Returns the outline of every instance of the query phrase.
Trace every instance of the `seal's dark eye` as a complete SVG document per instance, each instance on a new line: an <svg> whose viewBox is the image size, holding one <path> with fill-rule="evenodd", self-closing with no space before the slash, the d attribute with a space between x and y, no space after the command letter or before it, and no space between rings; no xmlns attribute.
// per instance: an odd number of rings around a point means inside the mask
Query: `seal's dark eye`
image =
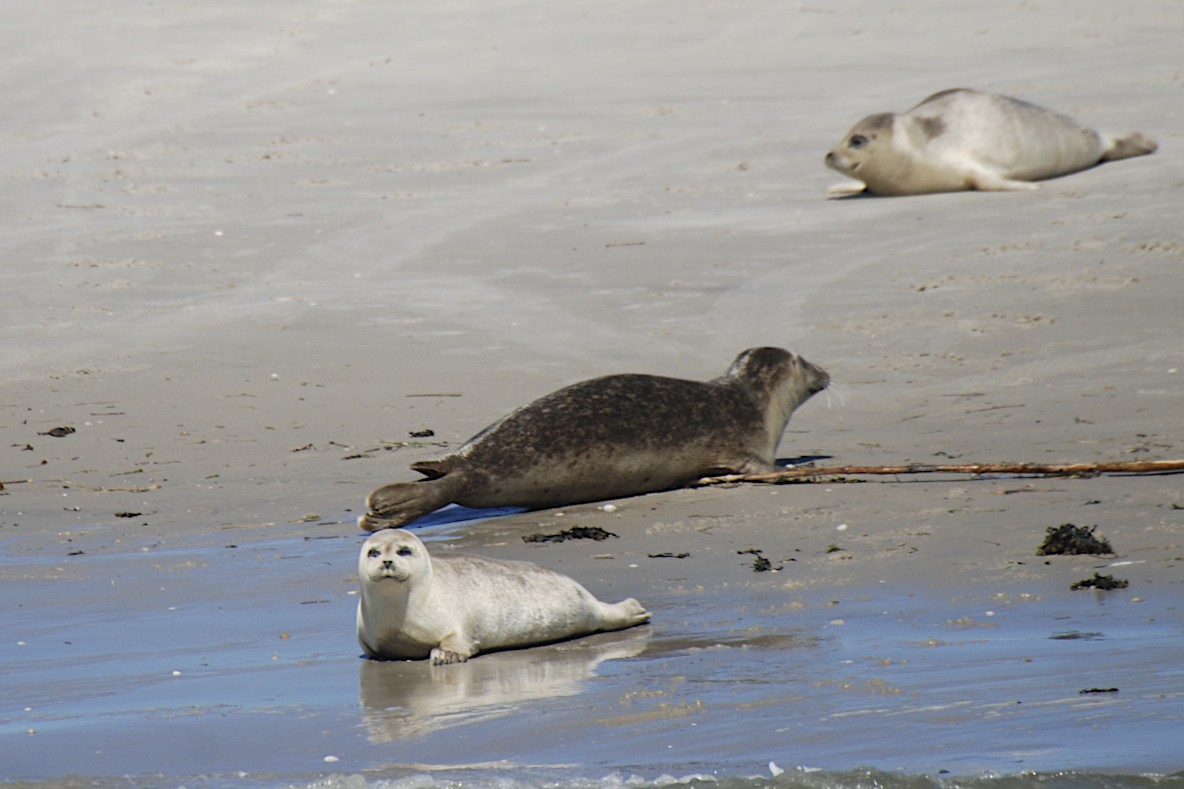
<svg viewBox="0 0 1184 789"><path fill-rule="evenodd" d="M372 548L367 553L368 558L378 558L380 555L380 550Z"/></svg>
<svg viewBox="0 0 1184 789"><path fill-rule="evenodd" d="M849 147L856 149L862 148L867 142L867 138L860 134L855 134L849 140Z"/></svg>
<svg viewBox="0 0 1184 789"><path fill-rule="evenodd" d="M413 552L410 547L403 546L397 549L396 553L400 556L411 556Z"/></svg>

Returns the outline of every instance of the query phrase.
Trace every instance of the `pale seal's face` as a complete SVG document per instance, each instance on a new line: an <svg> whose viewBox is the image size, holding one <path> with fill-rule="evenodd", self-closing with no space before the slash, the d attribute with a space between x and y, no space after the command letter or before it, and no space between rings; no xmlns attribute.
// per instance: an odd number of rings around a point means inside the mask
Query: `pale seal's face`
<svg viewBox="0 0 1184 789"><path fill-rule="evenodd" d="M838 145L826 154L824 161L827 166L849 177L862 180L860 172L865 162L869 160L881 142L881 138L887 138L891 136L893 125L893 115L888 112L864 118L853 127Z"/></svg>
<svg viewBox="0 0 1184 789"><path fill-rule="evenodd" d="M420 573L430 560L422 542L409 532L399 529L384 529L374 534L366 540L362 547L359 558L358 575L361 580L377 584L390 583L403 583Z"/></svg>

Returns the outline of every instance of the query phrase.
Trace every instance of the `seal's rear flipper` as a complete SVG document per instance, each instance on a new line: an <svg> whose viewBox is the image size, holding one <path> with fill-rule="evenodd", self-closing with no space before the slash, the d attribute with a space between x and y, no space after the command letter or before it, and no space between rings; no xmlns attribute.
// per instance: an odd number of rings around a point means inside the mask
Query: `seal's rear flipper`
<svg viewBox="0 0 1184 789"><path fill-rule="evenodd" d="M462 483L459 475L448 475L438 472L435 478L412 482L392 483L373 490L366 499L367 512L358 518L358 524L361 529L372 532L387 528L397 528L453 502L457 486Z"/></svg>
<svg viewBox="0 0 1184 789"><path fill-rule="evenodd" d="M1155 152L1159 146L1154 140L1139 132L1135 132L1124 135L1108 135L1103 138L1108 144L1101 161L1112 161L1149 154Z"/></svg>

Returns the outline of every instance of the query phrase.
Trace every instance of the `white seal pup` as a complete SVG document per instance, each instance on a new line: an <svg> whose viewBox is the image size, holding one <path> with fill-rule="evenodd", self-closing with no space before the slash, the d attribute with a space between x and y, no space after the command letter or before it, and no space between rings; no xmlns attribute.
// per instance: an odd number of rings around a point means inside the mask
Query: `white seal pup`
<svg viewBox="0 0 1184 789"><path fill-rule="evenodd" d="M829 384L828 373L782 348L762 347L743 351L722 377L703 382L639 374L612 375L575 384L531 402L482 431L456 451L438 460L413 463L410 467L429 479L385 485L369 493L366 513L358 518L359 527L369 531L400 526L450 503L477 508L520 506L536 509L633 495L683 486L705 476L776 471L774 453L793 410Z"/></svg>
<svg viewBox="0 0 1184 789"><path fill-rule="evenodd" d="M866 192L889 196L972 190L997 191L1038 189L1034 182L1080 171L1104 162L1153 153L1158 144L1138 131L1123 135L1101 134L1057 112L1007 96L969 89L952 89L936 93L903 114L883 113L868 116L855 124L838 145L825 155L825 165L865 184ZM857 193L862 189L837 187L835 193Z"/></svg>
<svg viewBox="0 0 1184 789"><path fill-rule="evenodd" d="M648 622L651 616L633 597L616 604L602 603L572 578L528 562L502 561L467 555L431 557L422 542L410 531L386 528L370 536L361 547L358 565L360 599L357 614L357 637L367 657L381 660L430 658L433 665L463 662L480 652L548 643L604 631L621 630Z"/></svg>

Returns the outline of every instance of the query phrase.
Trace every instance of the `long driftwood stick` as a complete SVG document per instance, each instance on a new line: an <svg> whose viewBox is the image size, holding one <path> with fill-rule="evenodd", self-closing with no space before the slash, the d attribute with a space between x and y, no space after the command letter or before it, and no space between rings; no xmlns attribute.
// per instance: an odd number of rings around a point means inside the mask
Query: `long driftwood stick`
<svg viewBox="0 0 1184 789"><path fill-rule="evenodd" d="M766 483L783 483L807 477L820 477L862 475L910 475L934 473L1028 475L1045 477L1066 476L1090 476L1104 474L1142 474L1184 472L1184 460L1160 460L1060 464L1016 463L932 465L928 464L915 464L882 466L793 467L780 472L745 475L731 475L703 478L697 484L704 485L743 482Z"/></svg>

